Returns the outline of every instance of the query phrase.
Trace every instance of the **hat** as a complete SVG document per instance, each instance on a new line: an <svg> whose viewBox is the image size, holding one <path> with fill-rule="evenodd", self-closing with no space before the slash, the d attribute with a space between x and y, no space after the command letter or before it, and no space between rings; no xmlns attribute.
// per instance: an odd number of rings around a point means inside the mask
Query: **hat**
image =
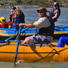
<svg viewBox="0 0 68 68"><path fill-rule="evenodd" d="M41 11L44 12L42 11L47 11L45 7L40 7L37 11L37 12Z"/></svg>

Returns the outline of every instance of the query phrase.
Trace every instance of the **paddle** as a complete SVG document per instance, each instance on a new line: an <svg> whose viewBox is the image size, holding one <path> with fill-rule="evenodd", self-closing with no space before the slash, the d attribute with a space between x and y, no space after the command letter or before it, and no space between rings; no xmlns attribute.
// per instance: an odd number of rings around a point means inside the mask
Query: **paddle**
<svg viewBox="0 0 68 68"><path fill-rule="evenodd" d="M5 39L5 42L9 41L11 39L17 35L18 35L18 31L15 35L8 37L10 38Z"/></svg>
<svg viewBox="0 0 68 68"><path fill-rule="evenodd" d="M18 47L20 42L20 38L21 30L21 26L20 26L18 35L17 44L15 55L15 59L14 66L16 66L16 62L18 50ZM29 28L27 26L24 30L23 28L23 32Z"/></svg>
<svg viewBox="0 0 68 68"><path fill-rule="evenodd" d="M16 62L18 50L18 48L20 41L20 37L19 39L21 32L21 26L20 26L18 35L17 44L15 55L15 59L14 66L16 66L15 62L16 64Z"/></svg>

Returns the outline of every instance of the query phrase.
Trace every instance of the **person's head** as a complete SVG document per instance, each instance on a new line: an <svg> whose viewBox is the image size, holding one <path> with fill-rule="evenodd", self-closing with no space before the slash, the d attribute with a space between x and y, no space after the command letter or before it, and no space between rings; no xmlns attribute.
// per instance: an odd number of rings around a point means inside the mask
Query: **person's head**
<svg viewBox="0 0 68 68"><path fill-rule="evenodd" d="M20 13L20 9L15 9L14 11L16 15L19 15Z"/></svg>
<svg viewBox="0 0 68 68"><path fill-rule="evenodd" d="M1 17L0 20L2 22L6 22L6 18L5 17Z"/></svg>
<svg viewBox="0 0 68 68"><path fill-rule="evenodd" d="M15 9L14 12L14 18L18 15L20 15L20 9Z"/></svg>
<svg viewBox="0 0 68 68"><path fill-rule="evenodd" d="M54 8L57 9L59 8L59 3L58 2L54 2Z"/></svg>
<svg viewBox="0 0 68 68"><path fill-rule="evenodd" d="M11 10L11 14L13 14L13 12L16 8L17 7L12 7Z"/></svg>
<svg viewBox="0 0 68 68"><path fill-rule="evenodd" d="M46 15L47 10L46 9L45 7L40 7L37 11L39 14L40 19L41 17L45 17Z"/></svg>

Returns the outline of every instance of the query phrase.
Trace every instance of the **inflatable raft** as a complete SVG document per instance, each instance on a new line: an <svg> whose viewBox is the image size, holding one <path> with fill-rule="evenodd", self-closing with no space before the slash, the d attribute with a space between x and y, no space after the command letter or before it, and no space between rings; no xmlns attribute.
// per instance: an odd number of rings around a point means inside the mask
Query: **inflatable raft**
<svg viewBox="0 0 68 68"><path fill-rule="evenodd" d="M61 26L63 25L59 26L56 26L54 32L54 39L57 39L62 36L68 36L68 25L66 26ZM15 35L17 31L16 30L15 28L9 28L11 29L7 28L0 28L0 35L1 39L4 39L9 37ZM23 38L21 39L23 39L27 36L33 35L36 34L36 28L28 28L28 29L24 31L24 34L23 31L22 33L23 29L21 31L21 35Z"/></svg>
<svg viewBox="0 0 68 68"><path fill-rule="evenodd" d="M43 44L42 45L41 47L40 44L34 44L36 45L30 44L32 45L26 44L28 45L24 44L20 44L19 47L17 57L17 61L20 60L22 60L23 63L28 62L63 62L68 61L68 46L65 45L65 47L59 47L61 48L57 47L56 48L57 43L52 43L52 46L47 45ZM14 62L15 59L16 45L17 42L15 41L11 41L10 44L2 43L0 45L0 63L1 61L4 62Z"/></svg>

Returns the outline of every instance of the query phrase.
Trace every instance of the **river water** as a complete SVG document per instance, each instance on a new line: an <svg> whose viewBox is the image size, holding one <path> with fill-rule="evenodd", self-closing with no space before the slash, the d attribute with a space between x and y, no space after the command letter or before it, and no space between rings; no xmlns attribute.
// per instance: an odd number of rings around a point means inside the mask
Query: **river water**
<svg viewBox="0 0 68 68"><path fill-rule="evenodd" d="M0 62L0 68L68 68L68 62L53 62L39 63L19 63L17 67L14 67L14 63L2 62ZM39 8L36 6L28 6L18 5L23 12L24 12L25 16L25 22L27 23L31 23L37 20L38 20L39 17L37 12L35 11ZM56 25L68 25L68 7L62 7L61 10L61 14L58 20L55 24ZM2 16L6 17L7 21L6 19L7 22L10 14L10 7L5 8L1 8L0 6L0 18ZM53 8L47 8L47 10L51 10Z"/></svg>

